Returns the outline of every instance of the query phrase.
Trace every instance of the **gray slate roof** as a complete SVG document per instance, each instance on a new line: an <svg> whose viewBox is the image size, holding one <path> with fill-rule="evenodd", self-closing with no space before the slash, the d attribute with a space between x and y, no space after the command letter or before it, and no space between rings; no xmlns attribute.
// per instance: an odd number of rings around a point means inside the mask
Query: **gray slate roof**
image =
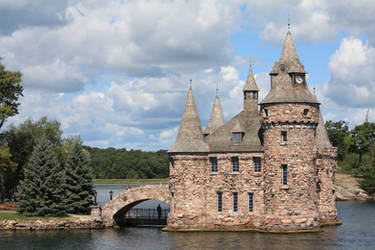
<svg viewBox="0 0 375 250"><path fill-rule="evenodd" d="M247 80L244 86L243 91L259 91L259 90L255 81L252 69L250 67Z"/></svg>
<svg viewBox="0 0 375 250"><path fill-rule="evenodd" d="M305 74L304 66L300 62L293 42L292 37L290 32L288 32L285 40L283 50L279 61L275 63L272 71L270 74L273 79L272 82L272 87L270 91L264 99L260 104L277 103L313 103L320 104L316 97L311 94L306 83L304 83L299 86L295 86L292 78L290 73L294 73ZM282 65L286 68L283 72L281 65Z"/></svg>
<svg viewBox="0 0 375 250"><path fill-rule="evenodd" d="M211 133L219 127L223 125L224 123L224 118L221 105L220 100L218 96L216 96L212 109L212 110L209 122L204 132L204 134L209 134Z"/></svg>
<svg viewBox="0 0 375 250"><path fill-rule="evenodd" d="M183 114L178 133L175 143L172 147L168 152L208 152L208 145L204 141L201 125L194 98L192 89L190 86L188 93Z"/></svg>
<svg viewBox="0 0 375 250"><path fill-rule="evenodd" d="M259 113L256 111L251 111L243 110L222 126L217 129L211 134L206 137L206 141L209 145L209 152L242 152L259 151L263 151L263 147L261 144L258 134L261 126L260 121L261 118ZM232 138L232 132L243 132L243 142L239 145L233 145Z"/></svg>
<svg viewBox="0 0 375 250"><path fill-rule="evenodd" d="M317 148L323 149L324 148L331 148L333 147L331 143L330 142L326 128L322 116L321 112L320 111L319 118L319 123L316 132L316 140Z"/></svg>

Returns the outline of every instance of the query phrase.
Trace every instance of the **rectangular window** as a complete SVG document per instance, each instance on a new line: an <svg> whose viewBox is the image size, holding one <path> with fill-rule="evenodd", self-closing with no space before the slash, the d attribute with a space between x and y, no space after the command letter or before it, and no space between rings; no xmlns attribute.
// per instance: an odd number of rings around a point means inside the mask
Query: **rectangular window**
<svg viewBox="0 0 375 250"><path fill-rule="evenodd" d="M253 157L253 162L254 166L253 167L253 171L258 173L261 172L261 158L259 157Z"/></svg>
<svg viewBox="0 0 375 250"><path fill-rule="evenodd" d="M217 210L218 212L222 212L222 192L217 192Z"/></svg>
<svg viewBox="0 0 375 250"><path fill-rule="evenodd" d="M242 133L240 132L233 132L232 137L233 145L240 145L241 143L242 137Z"/></svg>
<svg viewBox="0 0 375 250"><path fill-rule="evenodd" d="M268 109L264 109L265 115L267 118L268 116Z"/></svg>
<svg viewBox="0 0 375 250"><path fill-rule="evenodd" d="M232 172L239 172L239 161L238 157L233 157L231 158L232 164Z"/></svg>
<svg viewBox="0 0 375 250"><path fill-rule="evenodd" d="M287 185L288 183L288 172L287 165L282 165L282 185Z"/></svg>
<svg viewBox="0 0 375 250"><path fill-rule="evenodd" d="M251 191L249 194L248 192L249 206L249 212L253 212L253 204L254 206L253 194Z"/></svg>
<svg viewBox="0 0 375 250"><path fill-rule="evenodd" d="M232 194L233 198L233 212L237 212L238 210L238 194L237 192L233 192Z"/></svg>
<svg viewBox="0 0 375 250"><path fill-rule="evenodd" d="M281 141L283 142L287 142L287 132L285 131L281 131Z"/></svg>
<svg viewBox="0 0 375 250"><path fill-rule="evenodd" d="M309 109L304 109L303 114L305 116L307 116L309 111Z"/></svg>
<svg viewBox="0 0 375 250"><path fill-rule="evenodd" d="M211 172L218 172L217 158L215 157L210 157L210 166Z"/></svg>

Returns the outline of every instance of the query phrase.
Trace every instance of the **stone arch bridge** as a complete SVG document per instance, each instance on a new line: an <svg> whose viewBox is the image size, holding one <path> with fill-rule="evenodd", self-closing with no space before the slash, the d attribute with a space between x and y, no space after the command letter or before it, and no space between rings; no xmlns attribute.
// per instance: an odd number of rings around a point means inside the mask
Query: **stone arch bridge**
<svg viewBox="0 0 375 250"><path fill-rule="evenodd" d="M170 206L169 186L165 184L166 185L147 185L134 188L130 188L125 190L119 194L113 199L102 207L101 211L96 212L92 211L92 215L95 217L99 217L106 226L111 226L116 224L116 217L123 215L136 205L144 201L153 199L162 201L166 203Z"/></svg>

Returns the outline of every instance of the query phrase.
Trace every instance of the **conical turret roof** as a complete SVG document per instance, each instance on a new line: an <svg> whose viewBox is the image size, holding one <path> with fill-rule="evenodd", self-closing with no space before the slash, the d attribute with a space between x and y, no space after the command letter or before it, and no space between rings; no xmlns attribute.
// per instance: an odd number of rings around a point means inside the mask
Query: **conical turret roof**
<svg viewBox="0 0 375 250"><path fill-rule="evenodd" d="M277 73L280 64L283 64L287 66L287 72L290 73L306 73L306 72L303 65L300 61L293 41L291 32L289 30L285 39L283 49L280 58L279 62L276 62L271 73Z"/></svg>
<svg viewBox="0 0 375 250"><path fill-rule="evenodd" d="M274 66L270 74L272 78L272 83L270 91L261 103L261 104L272 103L314 103L319 104L319 103L315 96L313 96L309 90L306 82L301 83L297 86L294 82L294 78L296 75L300 75L304 76L306 73L303 65L300 61L297 54L296 49L293 42L291 33L289 31L286 36L286 37L280 59L279 61L275 62Z"/></svg>
<svg viewBox="0 0 375 250"><path fill-rule="evenodd" d="M319 121L316 132L316 140L317 148L321 148L319 149L326 148L331 148L333 147L331 143L330 142L326 128L322 116L321 112L319 112Z"/></svg>
<svg viewBox="0 0 375 250"><path fill-rule="evenodd" d="M190 86L188 93L183 114L178 133L175 143L169 151L170 152L208 152L208 145L204 141L201 125L194 98L192 89Z"/></svg>
<svg viewBox="0 0 375 250"><path fill-rule="evenodd" d="M221 105L220 100L218 96L216 96L212 109L212 110L209 122L205 130L204 134L209 134L216 130L216 129L224 124L224 118Z"/></svg>
<svg viewBox="0 0 375 250"><path fill-rule="evenodd" d="M247 80L244 86L243 91L259 91L259 90L255 81L252 69L250 67Z"/></svg>

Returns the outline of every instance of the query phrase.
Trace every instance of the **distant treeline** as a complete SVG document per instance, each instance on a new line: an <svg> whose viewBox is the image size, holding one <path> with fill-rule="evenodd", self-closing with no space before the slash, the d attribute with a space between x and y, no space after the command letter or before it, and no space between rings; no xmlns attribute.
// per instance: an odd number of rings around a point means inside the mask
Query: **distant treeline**
<svg viewBox="0 0 375 250"><path fill-rule="evenodd" d="M124 179L153 178L165 178L169 176L168 157L166 150L161 150L154 152L147 152L139 150L132 150L109 148L104 149L86 146L83 148L91 154L91 165L94 172L95 178L102 179Z"/></svg>

